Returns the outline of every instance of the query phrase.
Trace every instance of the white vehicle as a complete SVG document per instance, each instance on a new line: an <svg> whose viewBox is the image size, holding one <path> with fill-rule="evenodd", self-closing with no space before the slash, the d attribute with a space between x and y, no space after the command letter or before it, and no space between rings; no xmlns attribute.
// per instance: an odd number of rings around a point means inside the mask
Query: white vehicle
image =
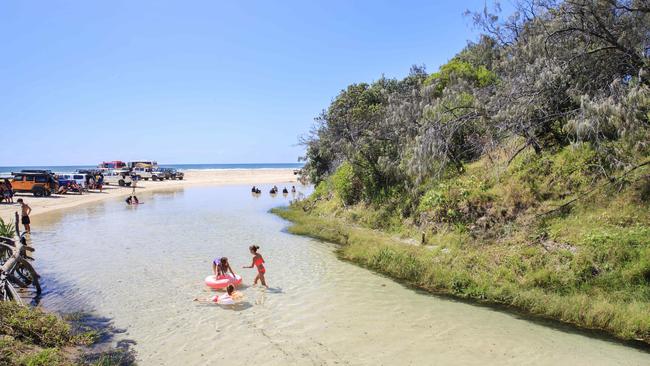
<svg viewBox="0 0 650 366"><path fill-rule="evenodd" d="M140 167L136 167L132 169L131 174L131 175L136 176L138 180L148 180L153 178L152 169L150 168Z"/></svg>
<svg viewBox="0 0 650 366"><path fill-rule="evenodd" d="M81 173L56 173L56 177L62 178L66 180L75 181L80 187L85 188L86 188L86 175Z"/></svg>
<svg viewBox="0 0 650 366"><path fill-rule="evenodd" d="M124 169L117 169L113 170L108 170L101 172L104 177L104 184L108 185L131 186L132 182L131 174L128 170Z"/></svg>

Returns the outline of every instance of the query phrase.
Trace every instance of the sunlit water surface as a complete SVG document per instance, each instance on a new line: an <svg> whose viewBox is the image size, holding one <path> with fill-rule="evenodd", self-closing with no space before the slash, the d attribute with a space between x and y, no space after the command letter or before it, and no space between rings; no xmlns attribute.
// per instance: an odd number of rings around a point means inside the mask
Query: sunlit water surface
<svg viewBox="0 0 650 366"><path fill-rule="evenodd" d="M66 312L86 309L112 319L116 327L127 330L117 338L134 340L139 363L143 365L403 365L650 365L650 353L613 342L529 321L508 313L425 294L336 258L334 245L285 233L288 223L267 212L270 208L288 203L292 195L270 197L266 186L261 197L252 197L247 187L199 187L141 195L144 205L129 207L119 200L62 211L34 220L37 268L45 280L46 292L43 303L47 308ZM252 243L258 244L266 261L269 290L250 286L242 289L247 301L236 309L193 303L192 298L210 296L202 281L210 272L211 260L217 256L228 256L234 268L242 274L246 285L250 285L256 272L240 267L250 264L251 258L247 248Z"/></svg>

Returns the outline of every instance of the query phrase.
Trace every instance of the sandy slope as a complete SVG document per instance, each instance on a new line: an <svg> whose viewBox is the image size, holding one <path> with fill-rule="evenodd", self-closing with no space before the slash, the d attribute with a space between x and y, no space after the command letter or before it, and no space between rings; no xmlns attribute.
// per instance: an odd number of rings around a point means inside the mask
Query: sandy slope
<svg viewBox="0 0 650 366"><path fill-rule="evenodd" d="M165 181L161 182L145 181L138 182L137 192L171 189L178 187L184 187L202 185L249 185L275 183L279 185L297 184L297 178L293 173L293 169L243 169L239 170L215 170L189 171L185 172L185 179L181 181ZM130 194L133 189L110 186L106 186L103 193L91 192L80 195L76 194L54 195L50 197L37 198L30 194L18 194L13 200L21 197L33 208L32 217L38 215L83 204L122 197ZM13 218L13 213L20 209L18 205L0 204L0 217L5 220Z"/></svg>

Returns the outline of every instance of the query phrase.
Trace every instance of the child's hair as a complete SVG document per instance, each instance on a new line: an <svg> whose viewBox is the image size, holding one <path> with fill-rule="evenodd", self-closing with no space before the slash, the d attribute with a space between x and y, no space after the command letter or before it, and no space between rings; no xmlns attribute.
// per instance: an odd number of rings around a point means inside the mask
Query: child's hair
<svg viewBox="0 0 650 366"><path fill-rule="evenodd" d="M252 246L249 246L249 250L253 251L255 254L259 248L259 246L254 245L250 245Z"/></svg>
<svg viewBox="0 0 650 366"><path fill-rule="evenodd" d="M226 257L221 257L220 260L221 264L224 265L227 263L228 263L228 258Z"/></svg>
<svg viewBox="0 0 650 366"><path fill-rule="evenodd" d="M232 295L232 294L234 291L234 286L232 285L228 285L227 290L228 295Z"/></svg>
<svg viewBox="0 0 650 366"><path fill-rule="evenodd" d="M23 199L22 198L18 198L20 199L17 199L18 204L19 203L23 203Z"/></svg>

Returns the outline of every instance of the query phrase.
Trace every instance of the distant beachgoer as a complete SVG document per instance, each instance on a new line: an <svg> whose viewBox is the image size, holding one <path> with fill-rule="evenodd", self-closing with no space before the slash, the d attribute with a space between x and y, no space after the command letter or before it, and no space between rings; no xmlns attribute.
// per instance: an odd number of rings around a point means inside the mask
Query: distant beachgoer
<svg viewBox="0 0 650 366"><path fill-rule="evenodd" d="M67 193L69 185L69 183L60 186L56 193L62 195Z"/></svg>
<svg viewBox="0 0 650 366"><path fill-rule="evenodd" d="M257 189L254 185L251 190L252 193L256 193Z"/></svg>
<svg viewBox="0 0 650 366"><path fill-rule="evenodd" d="M261 190L258 188L257 188L255 193L257 194L261 194Z"/></svg>
<svg viewBox="0 0 650 366"><path fill-rule="evenodd" d="M291 192L294 193L296 193L296 189L295 186L292 186Z"/></svg>
<svg viewBox="0 0 650 366"><path fill-rule="evenodd" d="M253 256L252 264L249 266L244 266L244 268L250 268L257 267L258 273L254 280L254 285L256 285L258 280L260 280L262 285L268 288L268 287L265 281L265 273L266 271L264 265L264 260L262 256L258 252L259 246L253 245L248 248L250 252Z"/></svg>
<svg viewBox="0 0 650 366"><path fill-rule="evenodd" d="M216 258L214 259L212 264L212 268L214 275L218 277L227 275L228 271L230 271L234 278L235 274L230 265L227 257L219 257L221 258Z"/></svg>
<svg viewBox="0 0 650 366"><path fill-rule="evenodd" d="M30 216L32 210L30 206L25 203L22 198L20 198L16 201L21 205L21 222L24 226L26 232L29 233L31 232L30 225L30 221L29 214Z"/></svg>
<svg viewBox="0 0 650 366"><path fill-rule="evenodd" d="M5 199L7 203L13 203L13 196L14 194L13 189L11 183L9 179L5 179L4 182L4 187L3 196Z"/></svg>
<svg viewBox="0 0 650 366"><path fill-rule="evenodd" d="M211 298L196 298L192 301L205 302L210 302L219 304L224 305L231 305L242 300L244 295L237 291L235 291L234 285L229 285L226 289L227 294L216 295Z"/></svg>
<svg viewBox="0 0 650 366"><path fill-rule="evenodd" d="M288 194L289 193L287 188L285 187L284 186L282 193L284 194Z"/></svg>
<svg viewBox="0 0 650 366"><path fill-rule="evenodd" d="M97 182L97 188L98 188L100 193L102 193L103 189L104 178L103 174L100 173Z"/></svg>

